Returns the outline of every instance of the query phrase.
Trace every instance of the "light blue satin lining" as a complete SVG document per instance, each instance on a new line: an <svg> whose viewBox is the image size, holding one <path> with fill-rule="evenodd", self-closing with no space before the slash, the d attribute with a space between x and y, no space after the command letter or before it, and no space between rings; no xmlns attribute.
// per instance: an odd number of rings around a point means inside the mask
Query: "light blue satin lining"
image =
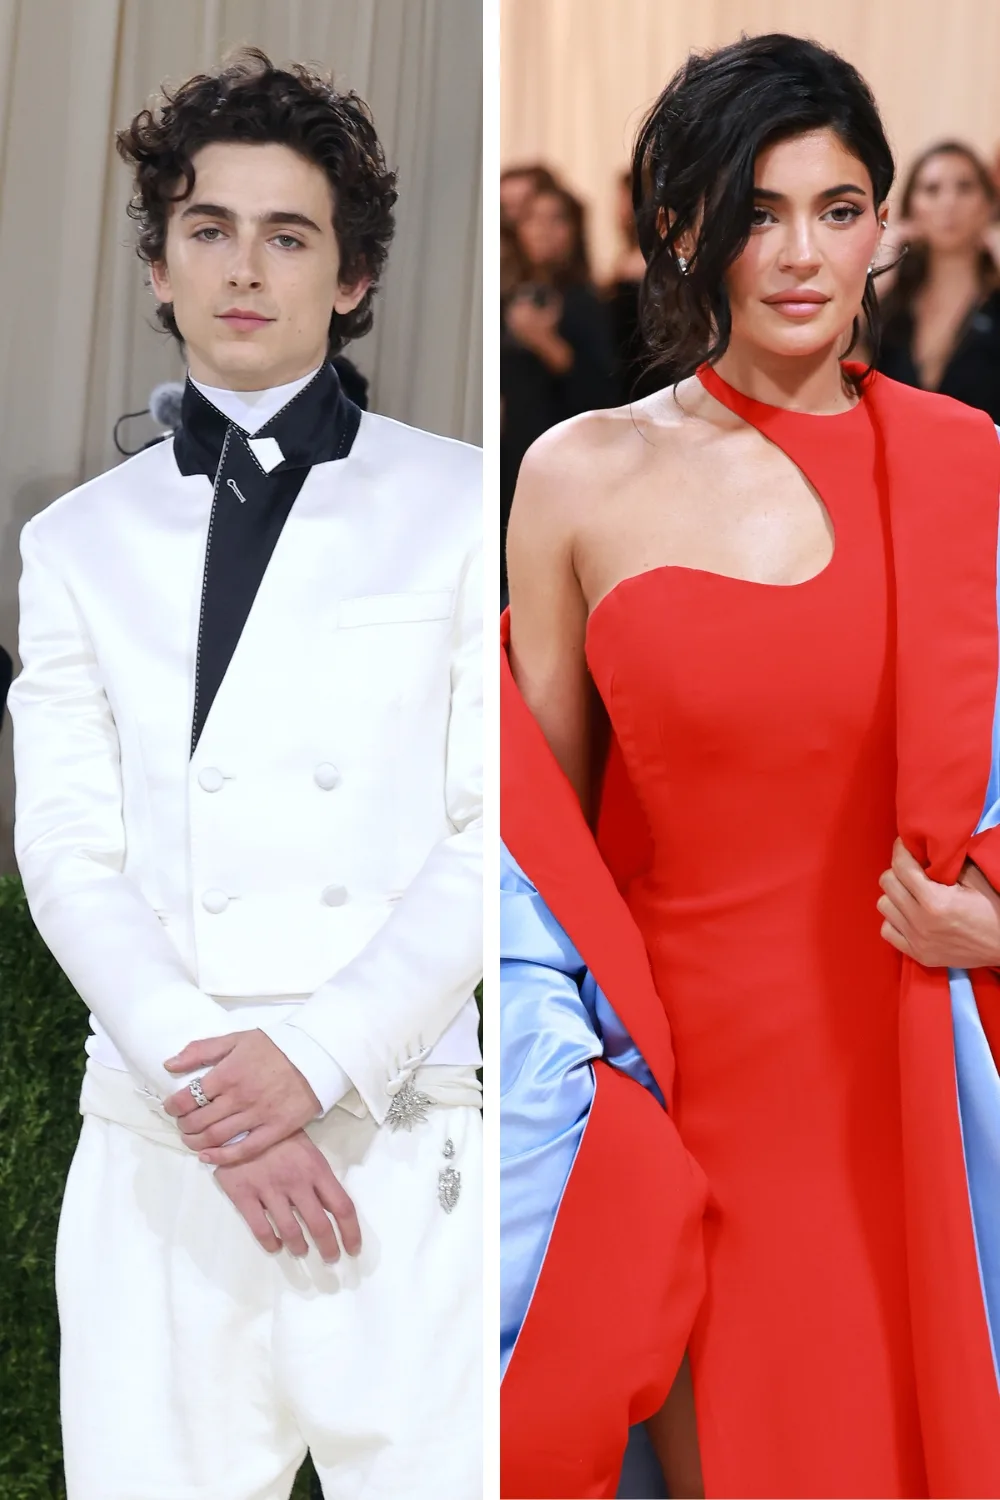
<svg viewBox="0 0 1000 1500"><path fill-rule="evenodd" d="M1000 1078L984 1032L967 971L954 969L949 971L960 1123L981 1283L996 1376L1000 1385L998 1346L1000 1342ZM1000 826L1000 685L998 681L992 733L992 757L985 809L976 832ZM998 580L1000 576L1000 547L998 543ZM1000 626L1000 601L998 597L998 630Z"/></svg>
<svg viewBox="0 0 1000 1500"><path fill-rule="evenodd" d="M532 883L503 845L501 849L500 996L501 1245L500 1266L501 1338L501 1376L505 1371L533 1296L563 1194L586 1126L594 1092L593 1059L602 1058L663 1099L645 1062L585 966L581 956Z"/></svg>
<svg viewBox="0 0 1000 1500"><path fill-rule="evenodd" d="M968 974L963 970L949 970L960 1122L981 1283L995 1369L1000 1384L996 1339L1000 1330L1000 1080L984 1033Z"/></svg>

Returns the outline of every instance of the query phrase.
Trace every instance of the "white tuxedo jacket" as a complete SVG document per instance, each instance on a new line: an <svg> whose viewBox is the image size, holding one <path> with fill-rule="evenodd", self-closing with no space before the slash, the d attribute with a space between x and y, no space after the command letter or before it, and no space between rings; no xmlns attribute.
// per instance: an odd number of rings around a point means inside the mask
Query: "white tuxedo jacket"
<svg viewBox="0 0 1000 1500"><path fill-rule="evenodd" d="M312 468L280 537L192 759L190 745L199 609L212 485L203 475L181 476L168 440L66 495L30 521L22 534L20 673L8 697L15 735L16 851L31 912L47 944L92 1012L99 1047L114 1048L138 1081L161 1097L178 1086L161 1064L189 1041L233 1030L232 1016L213 997L306 997L300 1009L270 1032L294 1060L303 1032L344 1070L374 1117L382 1122L401 1081L422 1061L468 1063L479 1060L474 987L482 971L481 800L481 458L478 450L366 413L348 457Z"/></svg>

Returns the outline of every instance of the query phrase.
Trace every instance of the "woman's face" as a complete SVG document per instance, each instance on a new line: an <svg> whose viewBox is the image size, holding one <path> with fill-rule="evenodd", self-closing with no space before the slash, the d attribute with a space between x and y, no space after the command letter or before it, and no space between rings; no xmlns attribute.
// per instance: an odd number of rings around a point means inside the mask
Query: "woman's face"
<svg viewBox="0 0 1000 1500"><path fill-rule="evenodd" d="M553 194L541 192L535 195L526 207L518 225L518 233L523 251L532 265L542 268L552 268L564 265L570 260L574 247L574 232L572 220L561 198Z"/></svg>
<svg viewBox="0 0 1000 1500"><path fill-rule="evenodd" d="M962 152L940 152L929 158L920 168L909 198L908 214L917 234L933 251L952 252L980 247L982 233L993 217L994 205L984 188L974 165Z"/></svg>
<svg viewBox="0 0 1000 1500"><path fill-rule="evenodd" d="M507 222L514 225L518 224L535 190L531 175L527 173L518 173L514 172L502 177L500 181L500 208L502 218Z"/></svg>
<svg viewBox="0 0 1000 1500"><path fill-rule="evenodd" d="M868 171L829 128L783 140L760 151L755 170L755 204L750 237L744 250L725 275L732 313L732 341L754 345L773 354L800 357L818 354L832 345L842 349L861 306L869 265L875 255L884 211L876 208Z"/></svg>

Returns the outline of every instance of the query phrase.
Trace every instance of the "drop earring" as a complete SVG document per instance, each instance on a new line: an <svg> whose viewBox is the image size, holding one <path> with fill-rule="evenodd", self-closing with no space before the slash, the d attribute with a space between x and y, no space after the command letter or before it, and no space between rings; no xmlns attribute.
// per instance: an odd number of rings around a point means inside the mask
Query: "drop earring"
<svg viewBox="0 0 1000 1500"><path fill-rule="evenodd" d="M676 258L678 267L682 275L686 275L687 273L689 263L687 258L679 254Z"/></svg>

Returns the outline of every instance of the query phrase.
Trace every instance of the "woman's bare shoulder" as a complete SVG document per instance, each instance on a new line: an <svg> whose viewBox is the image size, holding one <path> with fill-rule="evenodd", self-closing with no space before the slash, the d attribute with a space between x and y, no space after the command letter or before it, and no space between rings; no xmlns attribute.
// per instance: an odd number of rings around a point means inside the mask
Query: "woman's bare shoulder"
<svg viewBox="0 0 1000 1500"><path fill-rule="evenodd" d="M693 418L698 392L687 391L689 381L627 405L584 413L552 427L533 443L521 463L518 492L530 492L532 507L540 504L577 513L590 497L606 495L608 486L620 484L650 460L650 451L672 447L684 425Z"/></svg>

